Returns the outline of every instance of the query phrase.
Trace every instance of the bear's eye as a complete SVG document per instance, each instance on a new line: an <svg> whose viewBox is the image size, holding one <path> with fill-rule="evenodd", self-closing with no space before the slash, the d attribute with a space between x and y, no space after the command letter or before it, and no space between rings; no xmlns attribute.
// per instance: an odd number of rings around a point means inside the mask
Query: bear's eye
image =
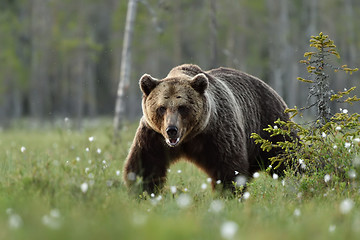
<svg viewBox="0 0 360 240"><path fill-rule="evenodd" d="M189 112L189 108L186 106L179 106L178 110L181 115L187 115Z"/></svg>
<svg viewBox="0 0 360 240"><path fill-rule="evenodd" d="M166 111L166 108L162 106L157 109L157 113L160 115L164 115Z"/></svg>

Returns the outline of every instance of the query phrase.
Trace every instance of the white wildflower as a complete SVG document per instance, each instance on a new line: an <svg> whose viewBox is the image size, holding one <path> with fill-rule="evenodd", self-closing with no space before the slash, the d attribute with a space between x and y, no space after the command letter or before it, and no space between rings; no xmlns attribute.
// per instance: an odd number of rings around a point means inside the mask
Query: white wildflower
<svg viewBox="0 0 360 240"><path fill-rule="evenodd" d="M327 137L325 136L327 136L325 132L322 132L322 137L325 138Z"/></svg>
<svg viewBox="0 0 360 240"><path fill-rule="evenodd" d="M209 211L214 213L218 213L222 211L224 207L224 205L223 201L219 200L215 200L211 202L210 206Z"/></svg>
<svg viewBox="0 0 360 240"><path fill-rule="evenodd" d="M173 195L174 194L177 192L177 187L175 186L170 186L170 191Z"/></svg>
<svg viewBox="0 0 360 240"><path fill-rule="evenodd" d="M241 186L245 186L247 181L247 178L245 176L241 175L237 177L236 178L236 186L240 187Z"/></svg>
<svg viewBox="0 0 360 240"><path fill-rule="evenodd" d="M176 172L180 174L182 171L183 170L179 170Z"/></svg>
<svg viewBox="0 0 360 240"><path fill-rule="evenodd" d="M207 178L207 182L210 183L212 182L212 179L211 178Z"/></svg>
<svg viewBox="0 0 360 240"><path fill-rule="evenodd" d="M133 172L129 172L127 176L128 180L131 181L135 181L136 179L136 174Z"/></svg>
<svg viewBox="0 0 360 240"><path fill-rule="evenodd" d="M178 198L176 199L177 205L181 208L186 208L190 205L192 201L191 197L187 194L183 193L184 194L180 194Z"/></svg>
<svg viewBox="0 0 360 240"><path fill-rule="evenodd" d="M221 180L217 180L216 183L217 184L221 184Z"/></svg>
<svg viewBox="0 0 360 240"><path fill-rule="evenodd" d="M285 180L284 179L281 181L283 187L284 185L285 187Z"/></svg>
<svg viewBox="0 0 360 240"><path fill-rule="evenodd" d="M324 180L326 183L330 181L331 177L329 174L327 174L324 176Z"/></svg>
<svg viewBox="0 0 360 240"><path fill-rule="evenodd" d="M167 168L167 172L170 173L171 171L170 167L168 170Z"/></svg>
<svg viewBox="0 0 360 240"><path fill-rule="evenodd" d="M81 184L80 187L82 192L85 193L88 191L88 183L85 182Z"/></svg>
<svg viewBox="0 0 360 240"><path fill-rule="evenodd" d="M97 148L97 153L100 154L101 154L102 150L99 148Z"/></svg>
<svg viewBox="0 0 360 240"><path fill-rule="evenodd" d="M120 170L116 170L116 175L119 176L120 176L121 171Z"/></svg>
<svg viewBox="0 0 360 240"><path fill-rule="evenodd" d="M80 161L80 157L76 157L76 161L79 162Z"/></svg>
<svg viewBox="0 0 360 240"><path fill-rule="evenodd" d="M91 142L94 141L94 137L92 136L91 135L88 139L90 143Z"/></svg>
<svg viewBox="0 0 360 240"><path fill-rule="evenodd" d="M201 189L204 190L207 188L207 184L206 183L202 183L201 185Z"/></svg>
<svg viewBox="0 0 360 240"><path fill-rule="evenodd" d="M89 152L89 148L88 147L84 149L86 150L84 151Z"/></svg>
<svg viewBox="0 0 360 240"><path fill-rule="evenodd" d="M26 147L22 146L20 149L20 150L22 153L26 151Z"/></svg>
<svg viewBox="0 0 360 240"><path fill-rule="evenodd" d="M154 195L156 194L152 193L150 194L151 198L154 198L156 196Z"/></svg>
<svg viewBox="0 0 360 240"><path fill-rule="evenodd" d="M236 176L237 174L238 176L239 172L235 170L234 172Z"/></svg>
<svg viewBox="0 0 360 240"><path fill-rule="evenodd" d="M338 125L335 129L335 130L340 131L341 129L340 125L339 127Z"/></svg>
<svg viewBox="0 0 360 240"><path fill-rule="evenodd" d="M295 209L293 215L294 213L294 216L298 217L302 214L301 213L300 209L296 208L298 209Z"/></svg>
<svg viewBox="0 0 360 240"><path fill-rule="evenodd" d="M278 126L276 125L272 128L274 129L278 129Z"/></svg>
<svg viewBox="0 0 360 240"><path fill-rule="evenodd" d="M257 172L255 172L253 175L254 178L257 178L261 175Z"/></svg>
<svg viewBox="0 0 360 240"><path fill-rule="evenodd" d="M21 215L16 214L12 214L9 216L8 223L9 227L12 229L16 229L20 228L23 224L23 221L21 217L19 216Z"/></svg>
<svg viewBox="0 0 360 240"><path fill-rule="evenodd" d="M340 207L340 212L344 214L345 214L349 213L352 209L354 205L354 204L353 200L349 199L347 199L343 200L340 204L339 209Z"/></svg>
<svg viewBox="0 0 360 240"><path fill-rule="evenodd" d="M333 145L333 148L336 149L337 149L337 145Z"/></svg>
<svg viewBox="0 0 360 240"><path fill-rule="evenodd" d="M344 145L346 149L347 148L350 148L351 147L351 143L347 142L346 141Z"/></svg>
<svg viewBox="0 0 360 240"><path fill-rule="evenodd" d="M145 224L147 220L147 216L143 214L138 213L134 213L132 220L132 223L135 225L140 226Z"/></svg>
<svg viewBox="0 0 360 240"><path fill-rule="evenodd" d="M332 233L336 230L336 225L330 225L328 230L331 234Z"/></svg>
<svg viewBox="0 0 360 240"><path fill-rule="evenodd" d="M351 169L352 170L349 170L348 174L351 179L352 179L356 178L356 174L357 175L355 170Z"/></svg>
<svg viewBox="0 0 360 240"><path fill-rule="evenodd" d="M230 221L226 221L221 225L220 232L222 237L226 239L233 239L238 230L238 224L236 222Z"/></svg>
<svg viewBox="0 0 360 240"><path fill-rule="evenodd" d="M250 193L249 192L245 192L243 195L243 199L246 200L250 198Z"/></svg>
<svg viewBox="0 0 360 240"><path fill-rule="evenodd" d="M276 180L279 178L278 174L274 173L273 175L273 179Z"/></svg>
<svg viewBox="0 0 360 240"><path fill-rule="evenodd" d="M354 142L360 143L358 142L360 142L360 138L356 137L358 138L354 138L353 141Z"/></svg>
<svg viewBox="0 0 360 240"><path fill-rule="evenodd" d="M345 115L346 113L347 115L348 111L347 109L343 109L342 113L343 112Z"/></svg>

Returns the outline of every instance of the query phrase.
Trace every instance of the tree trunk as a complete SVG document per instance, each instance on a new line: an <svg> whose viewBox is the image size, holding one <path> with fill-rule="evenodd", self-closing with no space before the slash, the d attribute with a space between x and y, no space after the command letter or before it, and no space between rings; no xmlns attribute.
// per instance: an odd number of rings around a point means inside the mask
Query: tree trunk
<svg viewBox="0 0 360 240"><path fill-rule="evenodd" d="M30 91L30 116L37 120L41 120L51 104L50 99L48 79L48 60L49 40L50 36L49 31L50 26L49 21L50 20L48 3L41 0L32 0L31 19L31 39L32 43L31 64Z"/></svg>
<svg viewBox="0 0 360 240"><path fill-rule="evenodd" d="M137 1L139 0L129 0L128 5L126 20L125 30L123 43L122 56L120 71L120 79L118 87L116 102L115 110L114 123L114 132L117 137L118 132L122 126L124 120L126 108L125 99L126 101L126 93L129 88L130 83L131 63L131 47L133 32L134 24L136 15Z"/></svg>
<svg viewBox="0 0 360 240"><path fill-rule="evenodd" d="M210 68L214 68L218 66L218 56L217 37L217 28L216 9L216 0L210 0L209 19L210 17Z"/></svg>

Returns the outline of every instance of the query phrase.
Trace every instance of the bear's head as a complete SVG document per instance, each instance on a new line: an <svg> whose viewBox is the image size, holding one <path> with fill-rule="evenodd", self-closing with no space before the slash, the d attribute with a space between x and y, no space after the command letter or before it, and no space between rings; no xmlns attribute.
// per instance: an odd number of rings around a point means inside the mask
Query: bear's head
<svg viewBox="0 0 360 240"><path fill-rule="evenodd" d="M185 75L174 76L159 80L156 79L147 74L142 76L139 83L143 93L142 106L145 121L153 130L161 134L168 145L172 147L178 146L182 142L195 136L205 128L209 120L210 113L210 106L207 91L209 84L209 80L205 74L201 73L193 77Z"/></svg>

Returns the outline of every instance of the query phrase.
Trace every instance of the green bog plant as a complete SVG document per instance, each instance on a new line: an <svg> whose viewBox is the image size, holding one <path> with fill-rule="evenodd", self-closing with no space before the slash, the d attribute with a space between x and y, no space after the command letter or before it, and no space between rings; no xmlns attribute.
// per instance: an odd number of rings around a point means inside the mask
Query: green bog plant
<svg viewBox="0 0 360 240"><path fill-rule="evenodd" d="M331 101L336 101L351 104L360 100L357 96L348 96L354 91L355 87L336 93L330 89L329 85L330 77L327 73L329 69L335 72L343 71L350 74L358 70L350 68L345 64L340 67L336 67L329 63L329 58L334 57L341 58L333 41L326 35L321 33L317 36L312 36L310 40L310 46L315 50L304 54L305 59L300 62L306 65L309 76L307 79L299 77L298 80L309 84L309 95L308 99L314 98L313 103L309 104L305 107L299 109L295 106L294 108L285 110L290 114L292 118L311 108L317 107L316 121L300 125L292 121L285 122L278 120L274 123L276 125L263 129L273 136L282 135L286 141L282 142L273 142L263 139L257 134L253 133L251 137L260 145L263 151L269 151L274 148L280 148L284 150L284 153L270 159L273 166L278 167L283 163L288 163L288 168L287 173L291 175L300 177L306 183L314 182L327 184L331 183L346 183L357 180L360 167L360 124L359 120L360 116L358 113L349 114L348 109L343 109L339 112L334 114L331 113L330 105ZM296 131L299 139L294 139L290 133Z"/></svg>

